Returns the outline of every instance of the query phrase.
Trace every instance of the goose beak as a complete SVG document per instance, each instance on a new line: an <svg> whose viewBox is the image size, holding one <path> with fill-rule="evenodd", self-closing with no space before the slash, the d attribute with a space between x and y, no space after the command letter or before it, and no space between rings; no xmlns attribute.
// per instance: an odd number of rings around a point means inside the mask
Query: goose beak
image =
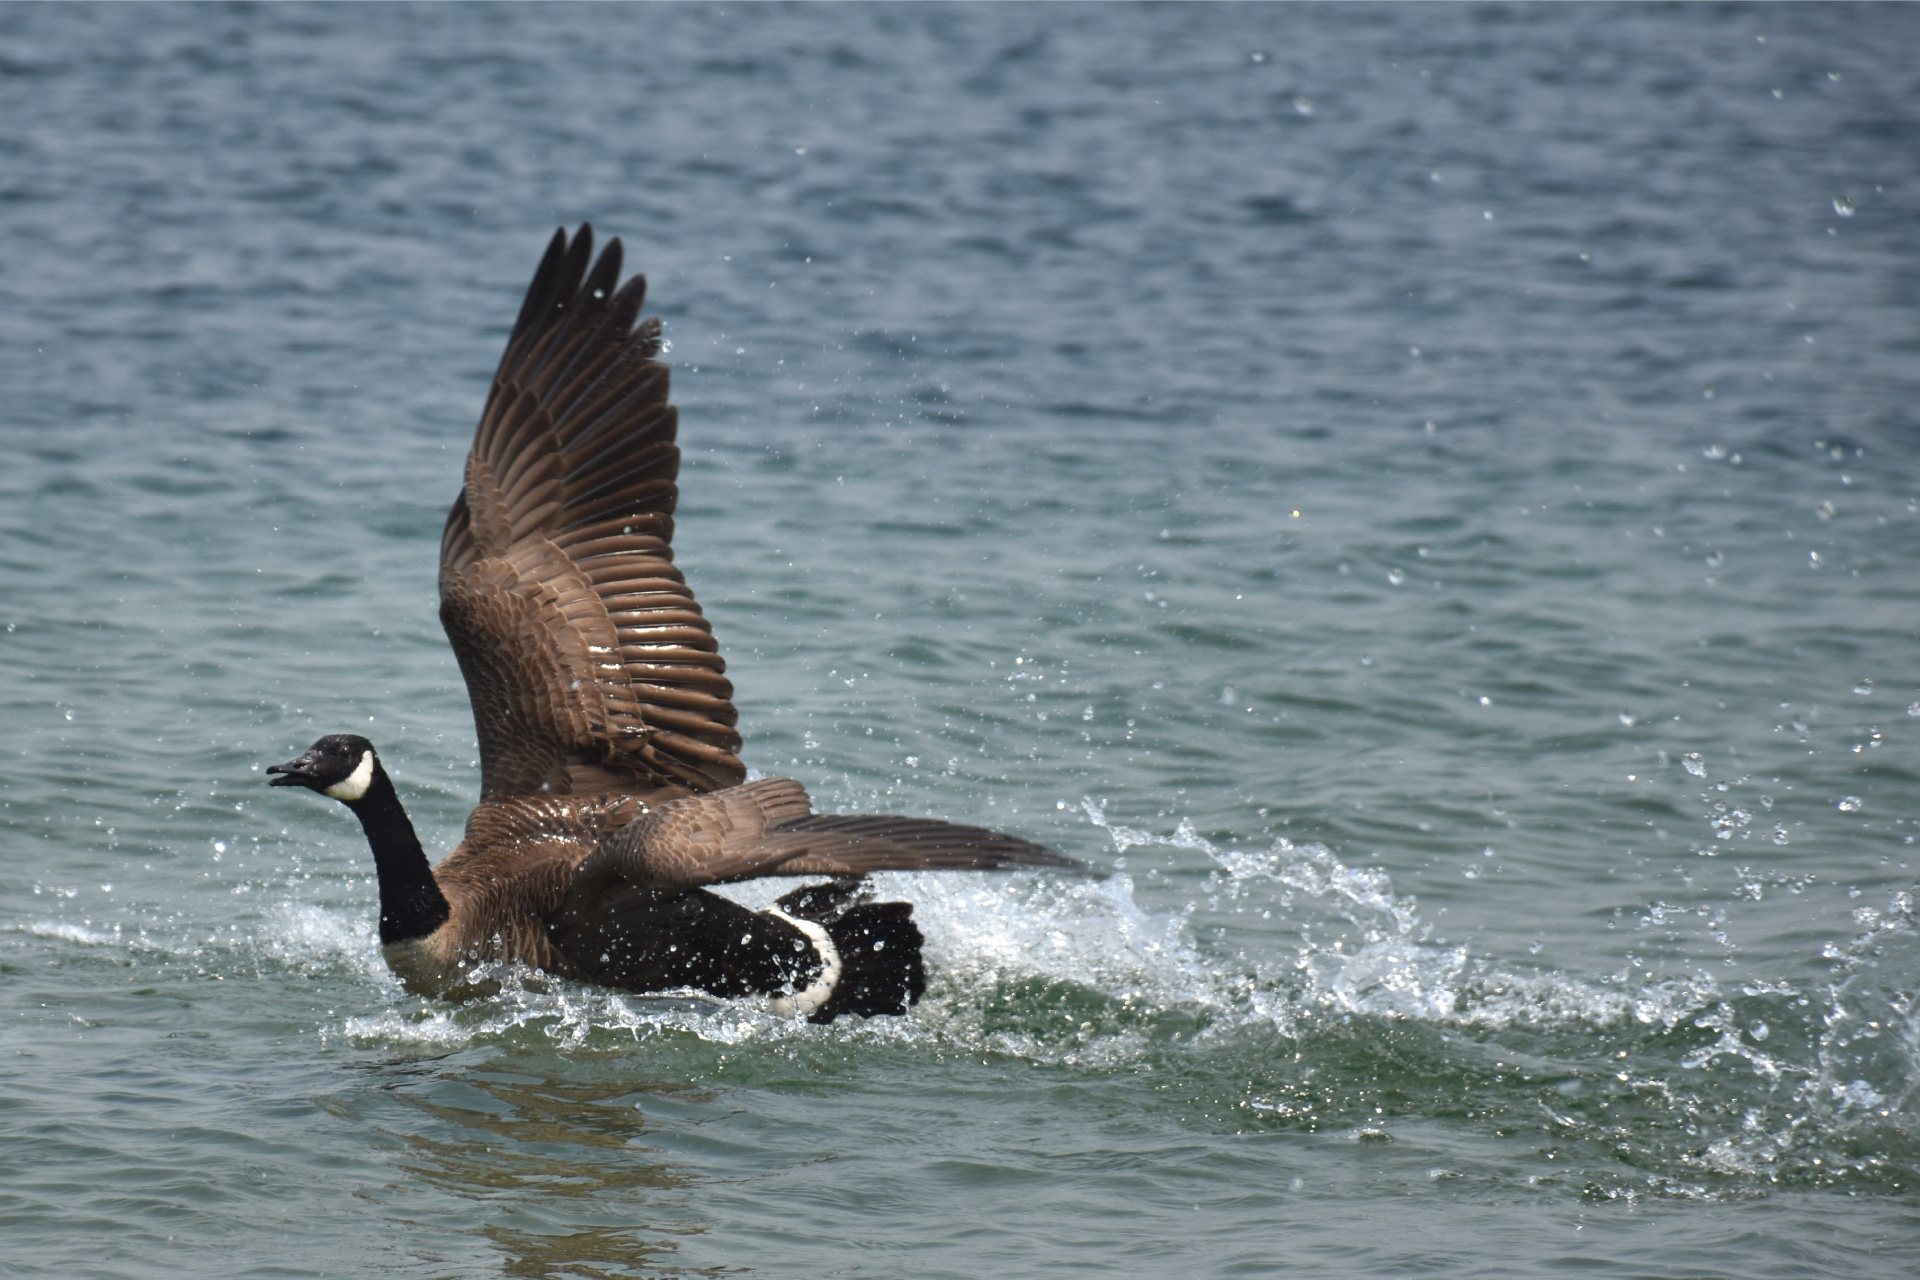
<svg viewBox="0 0 1920 1280"><path fill-rule="evenodd" d="M268 786L310 785L318 780L317 776L312 770L313 761L310 756L304 756L296 760L281 765L269 766L266 771L270 775L283 775L268 778Z"/></svg>

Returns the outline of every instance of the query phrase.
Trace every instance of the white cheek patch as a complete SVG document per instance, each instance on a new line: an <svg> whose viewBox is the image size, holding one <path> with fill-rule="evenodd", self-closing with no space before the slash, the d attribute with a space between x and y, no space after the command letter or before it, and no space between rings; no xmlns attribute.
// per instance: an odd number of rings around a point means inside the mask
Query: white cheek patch
<svg viewBox="0 0 1920 1280"><path fill-rule="evenodd" d="M324 789L324 795L344 801L356 801L362 798L371 784L374 764L374 753L369 749L363 755L356 769L344 780Z"/></svg>
<svg viewBox="0 0 1920 1280"><path fill-rule="evenodd" d="M771 907L765 913L789 924L809 938L823 963L823 968L815 981L807 988L790 996L775 996L769 1002L770 1010L781 1017L810 1016L830 999L842 973L842 961L837 948L825 929L816 922L792 916L777 907Z"/></svg>

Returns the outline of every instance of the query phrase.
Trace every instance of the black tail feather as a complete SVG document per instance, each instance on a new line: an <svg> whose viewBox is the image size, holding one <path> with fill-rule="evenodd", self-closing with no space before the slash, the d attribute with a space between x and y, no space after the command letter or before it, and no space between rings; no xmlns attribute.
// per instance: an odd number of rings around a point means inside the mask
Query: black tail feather
<svg viewBox="0 0 1920 1280"><path fill-rule="evenodd" d="M853 907L825 926L839 952L844 970L830 998L810 1017L813 1022L828 1023L841 1014L902 1016L924 994L926 983L922 953L923 935L912 919L912 903L890 902Z"/></svg>
<svg viewBox="0 0 1920 1280"><path fill-rule="evenodd" d="M789 914L829 926L850 908L872 901L874 886L867 875L841 875L816 883L805 884L782 895L775 905Z"/></svg>
<svg viewBox="0 0 1920 1280"><path fill-rule="evenodd" d="M792 891L780 900L781 909L824 926L840 956L843 971L829 999L809 1017L815 1023L829 1023L842 1014L901 1016L924 995L926 983L922 953L923 935L912 919L913 905L902 902L872 903L870 883L863 877L846 877Z"/></svg>

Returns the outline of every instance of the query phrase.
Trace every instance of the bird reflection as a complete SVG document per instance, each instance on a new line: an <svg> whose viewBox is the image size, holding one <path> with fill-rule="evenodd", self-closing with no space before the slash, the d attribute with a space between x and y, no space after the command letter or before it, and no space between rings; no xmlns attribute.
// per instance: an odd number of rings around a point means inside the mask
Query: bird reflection
<svg viewBox="0 0 1920 1280"><path fill-rule="evenodd" d="M689 1185L693 1178L647 1150L646 1104L649 1097L699 1104L712 1095L677 1085L633 1081L633 1059L625 1055L556 1057L542 1052L499 1055L478 1066L444 1061L424 1075L396 1082L395 1093L431 1123L417 1131L391 1133L405 1147L398 1166L428 1185L488 1207L478 1233L507 1256L506 1272L518 1276L680 1275L699 1270L673 1266L674 1238L696 1228L677 1222L676 1198L658 1195Z"/></svg>

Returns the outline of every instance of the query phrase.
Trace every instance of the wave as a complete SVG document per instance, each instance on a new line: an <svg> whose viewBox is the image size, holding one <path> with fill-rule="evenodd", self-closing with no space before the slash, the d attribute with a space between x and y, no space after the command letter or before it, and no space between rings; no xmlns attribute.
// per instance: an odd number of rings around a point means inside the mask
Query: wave
<svg viewBox="0 0 1920 1280"><path fill-rule="evenodd" d="M1590 1195L1743 1195L1774 1184L1910 1187L1920 1175L1920 938L1912 890L1855 913L1862 932L1828 951L1824 982L1751 979L1732 984L1700 971L1630 979L1517 969L1434 939L1415 898L1398 893L1385 871L1347 865L1324 845L1276 840L1261 849L1218 847L1183 821L1169 834L1113 824L1089 801L1085 817L1108 838L1121 868L1130 850L1154 846L1198 854L1209 868L1196 896L1168 911L1144 909L1133 877L884 875L879 891L912 901L928 940L931 987L912 1017L816 1026L774 1014L761 1002L720 1000L692 990L644 996L593 988L506 966L498 995L456 1006L408 995L385 968L365 913L291 901L201 935L152 923L32 921L18 930L63 945L144 953L198 972L340 979L366 992L362 1010L329 1016L318 1032L324 1046L436 1053L527 1038L564 1051L640 1042L704 1045L715 1051L794 1044L894 1045L910 1052L996 1054L1041 1065L1097 1072L1162 1072L1202 1111L1226 1123L1372 1132L1395 1116L1463 1114L1503 1128L1528 1127L1622 1167L1588 1187ZM1257 918L1256 943L1232 952L1210 941L1198 918ZM729 895L759 907L790 886L770 880L728 887Z"/></svg>

